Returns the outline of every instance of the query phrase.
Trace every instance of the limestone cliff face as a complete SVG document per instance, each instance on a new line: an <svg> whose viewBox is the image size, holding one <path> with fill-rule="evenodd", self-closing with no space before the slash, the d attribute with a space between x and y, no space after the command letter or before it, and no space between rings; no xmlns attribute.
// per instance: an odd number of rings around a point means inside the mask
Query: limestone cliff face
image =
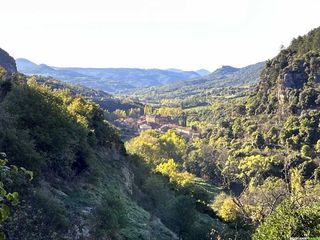
<svg viewBox="0 0 320 240"><path fill-rule="evenodd" d="M308 76L305 70L304 63L303 61L299 61L297 67L291 67L289 66L282 70L278 77L277 82L277 96L280 107L289 102L291 91L285 91L288 90L292 90L294 89L299 90L303 89L304 84L308 81Z"/></svg>
<svg viewBox="0 0 320 240"><path fill-rule="evenodd" d="M0 48L0 66L2 67L6 70L6 74L7 76L11 76L12 74L17 73L17 70L16 63L13 57L10 56L7 52Z"/></svg>
<svg viewBox="0 0 320 240"><path fill-rule="evenodd" d="M320 27L313 30L305 36L294 39L289 47L281 50L279 54L272 59L267 61L265 68L262 72L260 81L257 88L256 93L250 100L250 114L268 113L274 113L279 112L283 114L290 112L298 113L302 110L320 108Z"/></svg>

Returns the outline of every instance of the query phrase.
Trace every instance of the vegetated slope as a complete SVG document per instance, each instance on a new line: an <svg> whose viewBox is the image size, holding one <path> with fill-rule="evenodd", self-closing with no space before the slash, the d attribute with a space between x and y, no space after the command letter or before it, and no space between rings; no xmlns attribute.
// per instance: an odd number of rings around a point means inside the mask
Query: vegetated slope
<svg viewBox="0 0 320 240"><path fill-rule="evenodd" d="M23 75L16 73L10 78L5 73L5 68L1 68L0 85L0 150L1 166L7 163L9 167L0 167L0 180L7 191L19 193L19 202L16 201L18 194L8 195L8 199L15 200L9 211L6 205L0 205L2 216L0 230L9 239L123 239L142 240L157 239L172 240L188 233L188 239L208 239L210 230L215 229L214 233L227 236L235 234L228 226L197 207L199 203L182 192L176 192L166 178L152 172L144 163L142 159L127 154L117 132L104 118L103 110L92 102L88 102L79 96L73 96L65 89L55 90L39 85L34 77L27 78ZM156 191L161 191L161 205L155 205L155 196ZM20 169L32 176L33 180L19 173ZM4 198L4 190L0 194ZM10 167L14 170L9 172Z"/></svg>
<svg viewBox="0 0 320 240"><path fill-rule="evenodd" d="M5 169L1 168L1 180L5 185L6 189L18 192L20 203L12 206L9 217L0 228L9 239L149 239L149 235L161 239L175 239L175 234L162 224L159 219L153 218L132 199L133 179L129 158L126 154L117 132L104 118L103 112L98 106L91 102L87 102L79 96L72 96L64 90L53 90L37 85L33 78L28 79L28 85L24 76L17 74L10 78L2 74L0 84L0 152L5 152L10 164L25 168L33 172L33 180L16 175L8 176L4 173Z"/></svg>
<svg viewBox="0 0 320 240"><path fill-rule="evenodd" d="M192 79L162 86L146 88L132 91L129 95L150 103L158 103L164 99L179 99L187 105L191 105L188 102L194 101L199 103L201 102L208 103L214 97L218 96L240 94L247 89L243 86L249 86L257 83L261 72L264 66L265 62L262 62L242 68L235 68L228 66L224 66L218 69L209 75L204 77Z"/></svg>
<svg viewBox="0 0 320 240"><path fill-rule="evenodd" d="M197 73L192 71L174 71L155 69L122 68L64 68L50 67L44 64L36 65L38 64L33 63L26 59L16 59L19 72L29 75L35 75L50 76L58 80L66 81L70 83L80 84L84 86L105 91L106 92L121 92L142 87L157 86L181 80L198 77L201 76Z"/></svg>
<svg viewBox="0 0 320 240"><path fill-rule="evenodd" d="M32 76L33 78L38 84L48 86L54 89L59 89L70 90L70 94L74 96L79 95L88 101L92 101L96 103L103 109L109 111L107 112L112 112L118 109L127 111L132 108L136 108L143 109L143 105L136 101L132 101L129 99L122 99L114 97L114 96L103 91L90 88L80 85L67 83L60 81L54 79L50 77Z"/></svg>
<svg viewBox="0 0 320 240"><path fill-rule="evenodd" d="M274 59L267 61L266 67L262 73L262 78L257 89L257 93L252 102L252 110L254 109L256 113L260 113L264 112L269 113L274 113L279 111L283 113L298 113L302 110L312 108L317 109L320 103L319 91L320 75L320 57L319 53L320 45L320 33L319 29L315 29L303 37L300 36L292 41L291 45L287 48L282 50Z"/></svg>
<svg viewBox="0 0 320 240"><path fill-rule="evenodd" d="M313 30L304 36L294 39L289 47L280 51L276 57L268 61L261 75L261 80L255 90L250 96L221 102L217 101L203 113L193 116L193 122L202 127L202 138L194 144L187 147L188 151L183 163L183 168L199 177L208 179L217 186L224 186L230 190L230 194L222 193L217 197L212 205L218 215L230 223L241 224L242 229L247 229L253 239L265 240L290 239L290 237L310 237L319 236L320 202L319 194L320 184L319 178L320 160L320 114L319 110L320 98L319 79L320 61L320 27Z"/></svg>
<svg viewBox="0 0 320 240"><path fill-rule="evenodd" d="M303 36L293 39L289 47L283 50L273 59L267 62L266 67L262 74L262 78L255 95L248 102L248 112L255 115L269 114L269 116L277 116L282 125L279 136L279 144L287 155L284 162L283 173L289 172L291 175L290 179L291 189L291 196L281 203L275 212L258 229L253 239L278 239L282 237L305 236L320 236L319 225L319 221L315 220L320 218L319 209L320 203L319 192L320 124L320 116L319 112L320 100L320 26ZM288 218L296 224L289 225L283 224Z"/></svg>

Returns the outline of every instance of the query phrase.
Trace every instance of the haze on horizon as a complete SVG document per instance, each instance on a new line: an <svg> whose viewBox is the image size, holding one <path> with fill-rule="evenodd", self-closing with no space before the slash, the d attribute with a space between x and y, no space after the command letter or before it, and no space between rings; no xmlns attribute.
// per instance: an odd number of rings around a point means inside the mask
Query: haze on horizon
<svg viewBox="0 0 320 240"><path fill-rule="evenodd" d="M302 3L297 0L166 0L93 0L89 1L81 0L58 0L52 1L30 0L26 1L10 0L1 3L1 12L0 17L2 36L0 40L0 47L7 51L15 58L26 58L37 63L45 63L52 66L67 67L121 67L158 68L162 69L175 68L190 70L205 68L211 71L222 65L231 65L237 67L241 67L271 58L277 54L281 45L287 46L293 38L306 33L310 30L320 25L320 19L318 15L320 8L320 0L306 0Z"/></svg>

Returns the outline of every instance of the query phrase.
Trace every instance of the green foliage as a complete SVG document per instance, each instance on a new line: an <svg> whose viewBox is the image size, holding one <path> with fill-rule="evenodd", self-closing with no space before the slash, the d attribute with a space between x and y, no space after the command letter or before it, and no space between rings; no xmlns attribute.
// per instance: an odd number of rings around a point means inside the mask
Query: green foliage
<svg viewBox="0 0 320 240"><path fill-rule="evenodd" d="M95 219L96 223L95 230L95 234L100 238L104 236L107 236L113 239L119 238L118 233L121 228L125 227L127 219L126 214L125 204L121 197L116 195L115 193L111 193L111 194L102 196L101 204L96 208L94 214L97 219Z"/></svg>
<svg viewBox="0 0 320 240"><path fill-rule="evenodd" d="M196 215L195 216L194 204L190 199L184 196L179 196L175 201L172 207L173 209L171 210L173 214L173 223L176 227L176 231L178 234L179 239L190 239L188 237L193 229L192 226L194 224Z"/></svg>
<svg viewBox="0 0 320 240"><path fill-rule="evenodd" d="M8 166L8 161L5 153L0 152L0 210L0 238L5 240L5 234L4 236L5 228L3 228L3 223L9 216L10 208L16 206L19 202L19 193L15 191L10 193L9 189L17 189L18 186L21 187L21 181L28 183L30 179L31 181L33 176L32 172L27 170L23 168L19 168L13 165ZM27 176L29 179L27 180Z"/></svg>
<svg viewBox="0 0 320 240"><path fill-rule="evenodd" d="M253 236L253 239L257 239L262 240L267 239L273 240L284 239L282 240L288 239L291 237L314 237L319 236L320 232L320 210L319 206L307 207L303 207L297 210L291 206L289 202L283 202L277 209L275 213L266 220L257 230Z"/></svg>
<svg viewBox="0 0 320 240"><path fill-rule="evenodd" d="M252 87L246 86L247 82L254 82L261 65L251 66L247 69L220 69L207 78L190 80L170 86L142 90L137 96L145 94L144 114L157 114L175 116L186 115L189 126L196 125L201 131L201 139L187 141L171 130L164 134L155 130L145 131L127 143L128 152L133 154L131 162L123 162L120 156L118 162L107 163L116 146L119 150L122 145L117 132L104 118L106 113L96 105L66 91L54 91L48 87L39 87L32 78L27 87L18 76L15 81L7 81L3 72L0 93L0 148L6 151L14 164L33 170L37 181L43 191L38 190L31 205L36 209L26 210L31 219L18 215L12 215L19 220L17 227L30 226L39 220L53 226L50 234L58 239L71 228L68 223L83 206L92 201L93 211L89 214L96 238L110 238L147 239L152 231L148 227L162 225L168 239L173 238L166 226L182 239L209 239L210 227L213 233L212 237L239 238L248 239L249 231L255 231L253 239L287 239L291 237L319 235L319 220L320 186L319 182L320 156L320 95L319 85L320 77L319 29L315 29L307 35L294 40L288 48L283 50L273 59L266 62L266 66L261 75L261 81L252 95ZM131 107L126 109L119 108L110 111L119 118L139 116L141 108ZM67 180L80 187L68 189L61 193L62 186ZM113 184L121 189L116 194L108 190ZM226 226L231 234L223 234L222 226ZM7 216L7 208L3 207L0 215ZM70 195L78 201L66 202ZM164 104L154 110L151 104ZM50 199L58 190L60 197ZM219 194L221 188L230 194ZM18 236L17 229L8 224ZM86 181L86 176L90 176L90 185ZM123 196L130 191L130 199ZM69 207L73 209L73 215L68 212ZM142 207L132 202L131 197ZM235 82L233 87L227 85ZM129 172L132 166L134 173Z"/></svg>
<svg viewBox="0 0 320 240"><path fill-rule="evenodd" d="M29 85L19 84L15 85L11 91L7 94L0 107L4 112L1 123L4 127L0 131L0 146L4 149L15 164L25 167L33 171L38 176L42 170L49 169L64 177L69 177L79 173L88 167L89 162L94 158L91 146L97 145L110 147L112 142L120 144L117 134L104 119L104 115L97 105L85 101L79 97L73 97L64 91L52 91L48 88L37 85L34 81L30 80Z"/></svg>
<svg viewBox="0 0 320 240"><path fill-rule="evenodd" d="M147 160L151 168L166 176L177 192L184 193L188 196L194 196L189 189L193 187L197 177L205 179L211 183L225 188L231 195L221 194L215 198L212 207L216 214L231 226L240 226L249 232L257 229L253 239L287 239L293 236L314 236L318 234L317 207L320 202L319 193L319 163L320 115L318 110L320 102L319 90L320 72L319 34L320 27L306 35L293 40L291 45L286 49L282 49L274 59L269 60L261 74L261 80L253 94L249 96L250 88L223 88L216 79L215 88L218 84L221 88L213 89L211 79L203 79L201 83L197 79L162 87L143 90L136 92L137 96L142 96L145 101L154 104L163 104L159 111L165 112L169 109L182 107L182 111L188 116L188 122L201 128L202 138L196 141L180 144L176 140L171 143L172 136L161 137L160 133L153 132L140 134L144 137L139 137L128 144L129 149ZM211 77L222 72L215 72ZM161 140L166 140L165 145ZM198 198L207 203L203 198ZM220 79L226 80L225 76ZM193 88L196 83L197 89Z"/></svg>
<svg viewBox="0 0 320 240"><path fill-rule="evenodd" d="M239 167L240 171L241 169L240 177L249 176L249 177L253 177L257 175L261 174L269 170L271 165L274 163L273 159L259 155L254 155L243 158L240 162L239 165Z"/></svg>
<svg viewBox="0 0 320 240"><path fill-rule="evenodd" d="M316 144L315 149L317 152L318 153L320 153L320 140L318 140Z"/></svg>
<svg viewBox="0 0 320 240"><path fill-rule="evenodd" d="M88 180L94 176L101 181L101 173L108 170L110 155L103 156L102 152L108 152L117 151L121 156L123 147L117 131L105 120L105 112L94 103L85 100L79 96L72 96L69 90L53 90L48 87L38 85L33 77L27 81L23 76L21 78L5 80L10 83L10 88L0 84L2 93L6 90L0 99L0 149L7 152L11 164L15 164L18 167L2 165L4 170L1 174L3 185L3 198L6 204L15 203L17 196L15 189L19 190L22 201L11 209L9 217L2 227L10 239L60 239L77 234L83 234L75 232L81 218L82 210L90 201L86 198L74 200L72 190L77 189L79 193L80 185L89 186ZM113 219L110 225L105 223L101 237L109 235L109 230L118 234L120 230ZM101 192L100 185L96 182L94 186L86 189L86 193L90 196ZM34 179L31 185L20 173ZM2 218L6 218L7 209L3 204ZM98 222L97 214L92 220L94 224ZM117 205L113 205L112 201L107 202L113 206L115 210ZM88 216L84 221L88 224ZM99 165L102 158L104 163ZM119 212L112 214L117 216Z"/></svg>
<svg viewBox="0 0 320 240"><path fill-rule="evenodd" d="M35 193L34 198L34 208L39 210L40 211L43 218L42 221L45 221L42 223L47 226L51 226L52 230L57 231L66 231L70 226L70 216L68 216L68 213L66 207L61 202L56 199L54 199L47 195L46 193L40 191Z"/></svg>
<svg viewBox="0 0 320 240"><path fill-rule="evenodd" d="M140 166L135 174L135 183L141 185L141 189L144 193L138 197L144 199L139 203L147 210L161 219L162 222L178 235L180 234L183 239L209 239L209 234L211 230L212 219L205 214L199 214L200 209L205 209L200 202L203 199L200 194L196 195L195 189L203 189L206 187L204 183L196 182L196 179L188 183L188 186L183 187L177 185L177 182L172 182L168 185L168 180L169 176L166 174L165 176L148 171L142 172ZM166 163L160 164L159 168L165 172L170 174L174 179L184 181L187 179L182 175L189 173L181 173L177 172L177 165L171 160ZM225 227L221 222L217 221L215 225L218 229ZM188 217L188 219L181 217L181 213ZM177 177L179 174L182 178ZM196 202L195 199L199 199Z"/></svg>

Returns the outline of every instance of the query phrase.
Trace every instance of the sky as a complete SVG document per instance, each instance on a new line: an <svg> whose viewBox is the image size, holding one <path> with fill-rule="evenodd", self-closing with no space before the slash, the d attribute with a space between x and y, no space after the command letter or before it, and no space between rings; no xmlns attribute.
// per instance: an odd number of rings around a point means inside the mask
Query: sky
<svg viewBox="0 0 320 240"><path fill-rule="evenodd" d="M274 57L279 51L281 45L287 46L294 37L305 34L312 29L320 26L320 0L161 0L9 0L1 2L0 11L0 25L1 31L0 46L15 58L26 58L38 64L43 63L53 66L64 67L119 67L158 68L162 69L173 68L188 70L194 70L204 68L211 71L223 65L230 65L236 67L241 67Z"/></svg>

